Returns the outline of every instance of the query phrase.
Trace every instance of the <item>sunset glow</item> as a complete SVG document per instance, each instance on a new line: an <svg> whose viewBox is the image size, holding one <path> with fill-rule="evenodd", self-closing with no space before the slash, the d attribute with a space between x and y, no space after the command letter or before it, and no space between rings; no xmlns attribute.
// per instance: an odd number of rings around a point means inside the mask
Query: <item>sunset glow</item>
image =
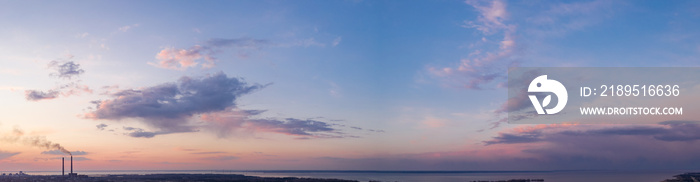
<svg viewBox="0 0 700 182"><path fill-rule="evenodd" d="M508 99L508 69L514 67L700 67L700 2L694 1L386 1L241 1L7 1L0 4L0 112L0 171L59 171L61 158L71 156L60 148L72 153L77 170L494 170L551 170L700 169L700 124L696 123L697 109L687 107L684 120L660 119L638 124L605 124L587 125L584 120L557 124L511 124L507 122L509 108L530 107L532 103ZM596 100L589 103L617 103L629 98L614 100ZM688 100L651 100L667 105ZM697 86L681 90L686 93L699 90Z"/></svg>

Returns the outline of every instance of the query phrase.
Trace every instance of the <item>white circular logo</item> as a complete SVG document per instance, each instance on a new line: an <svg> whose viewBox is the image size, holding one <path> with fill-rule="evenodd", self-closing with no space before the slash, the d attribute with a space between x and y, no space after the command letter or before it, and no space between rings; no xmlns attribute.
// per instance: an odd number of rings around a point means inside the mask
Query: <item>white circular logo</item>
<svg viewBox="0 0 700 182"><path fill-rule="evenodd" d="M528 88L528 93L539 92L546 92L553 93L557 98L558 102L553 108L545 109L550 103L551 99L551 95L546 96L541 103L537 99L536 95L528 95L534 107L538 114L555 114L561 111L565 106L567 102L568 98L568 94L566 88L559 82L555 80L547 79L547 75L541 75L534 79L530 84Z"/></svg>

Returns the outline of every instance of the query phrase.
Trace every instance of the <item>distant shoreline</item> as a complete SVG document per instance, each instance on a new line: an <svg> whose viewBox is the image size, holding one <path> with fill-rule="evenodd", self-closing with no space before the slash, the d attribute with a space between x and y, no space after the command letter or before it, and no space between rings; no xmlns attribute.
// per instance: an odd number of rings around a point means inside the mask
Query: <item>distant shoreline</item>
<svg viewBox="0 0 700 182"><path fill-rule="evenodd" d="M456 170L81 170L80 173L97 174L97 173L104 174L173 174L177 173L186 174L216 174L239 173L395 173L418 174L424 173L429 174L456 173L544 173L567 172L634 172L657 171L680 171L678 170L619 170L535 170L521 171L515 170L509 171L487 170L480 171L476 170L462 170L464 171ZM28 174L35 173L61 173L61 171L23 171ZM0 173L14 173L18 171L0 171Z"/></svg>
<svg viewBox="0 0 700 182"><path fill-rule="evenodd" d="M548 171L391 171L369 170L93 170L91 171L78 171L79 178L68 178L60 175L60 171L26 171L24 176L12 176L13 181L53 181L66 179L82 181L125 181L160 181L186 181L190 180L229 181L318 181L322 182L329 181L410 181L417 177L428 180L437 181L450 181L443 177L468 181L520 181L524 180L547 181L559 181L569 179L587 179L591 176L612 174L618 176L629 177L631 173L635 177L645 171L618 171L596 170L570 170ZM639 178L651 181L676 182L685 182L684 179L693 179L685 177L681 178L677 177L691 173L672 171L663 171L651 178ZM615 181L614 178L597 178L597 181ZM7 181L8 176L3 176L0 181ZM5 173L10 171L0 171Z"/></svg>
<svg viewBox="0 0 700 182"><path fill-rule="evenodd" d="M0 181L11 181L15 182L30 181L71 181L90 182L94 181L107 182L113 181L128 182L157 181L201 181L220 182L229 181L227 182L244 181L285 182L358 182L355 180L331 179L313 178L281 177L265 177L251 176L236 174L150 174L142 175L134 174L132 175L98 175L94 176L82 175L76 177L72 177L60 175L24 175L4 176L0 177Z"/></svg>

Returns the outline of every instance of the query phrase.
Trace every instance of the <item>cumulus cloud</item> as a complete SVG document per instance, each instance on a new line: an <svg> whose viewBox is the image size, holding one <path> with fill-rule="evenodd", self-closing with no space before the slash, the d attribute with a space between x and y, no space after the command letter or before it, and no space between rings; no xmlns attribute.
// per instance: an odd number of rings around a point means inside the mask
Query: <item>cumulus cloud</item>
<svg viewBox="0 0 700 182"><path fill-rule="evenodd" d="M145 131L145 130L141 128L129 127L124 127L122 128L128 132L124 134L126 135L137 138L151 138L157 135L162 134L164 134L173 133L168 131L153 132ZM183 132L185 131L180 131Z"/></svg>
<svg viewBox="0 0 700 182"><path fill-rule="evenodd" d="M482 41L474 43L470 46L475 50L466 58L461 59L457 65L446 67L428 67L428 72L444 81L448 85L454 85L469 89L483 89L484 85L488 85L498 79L504 78L507 67L517 64L513 58L516 51L516 43L515 34L516 26L505 23L508 17L508 13L506 7L506 3L502 1L467 1L467 3L475 8L479 14L476 21L465 21L464 27L469 28L475 28L483 34ZM499 41L494 42L489 40L492 36L499 36ZM498 48L493 50L489 44L496 44Z"/></svg>
<svg viewBox="0 0 700 182"><path fill-rule="evenodd" d="M36 101L43 100L54 99L58 97L60 93L59 91L55 90L42 91L38 90L26 90L25 93L25 98L30 101Z"/></svg>
<svg viewBox="0 0 700 182"><path fill-rule="evenodd" d="M60 61L54 60L54 61L49 62L48 67L53 69L57 72L49 74L52 76L55 76L60 78L69 79L76 77L85 72L84 70L80 68L80 64L78 64L72 61Z"/></svg>
<svg viewBox="0 0 700 182"><path fill-rule="evenodd" d="M193 126L188 125L187 120L195 114L201 114L216 111L220 111L235 105L235 100L242 95L265 87L257 84L250 85L238 78L230 78L222 72L202 78L181 77L176 83L167 83L136 90L132 89L125 90L112 94L113 99L99 101L95 101L96 109L86 114L85 118L94 119L119 120L129 118L135 118L162 131L156 132L135 131L131 136L150 137L161 133L184 132L190 132L195 131Z"/></svg>
<svg viewBox="0 0 700 182"><path fill-rule="evenodd" d="M104 130L108 125L103 123L101 124L96 125L96 127L100 130Z"/></svg>
<svg viewBox="0 0 700 182"><path fill-rule="evenodd" d="M204 68L209 68L214 66L217 59L213 56L225 48L237 48L240 52L239 56L246 56L248 51L257 50L265 46L271 45L270 41L262 39L243 38L231 39L223 39L218 38L214 39L207 40L203 45L195 45L188 49L166 48L160 51L156 56L159 61L155 63L151 62L150 64L162 68L178 70L182 70L200 65Z"/></svg>
<svg viewBox="0 0 700 182"><path fill-rule="evenodd" d="M345 134L334 128L333 124L313 119L283 118L285 119L265 118L260 116L266 110L245 110L237 107L236 102L241 96L263 88L265 85L246 83L243 79L230 77L221 72L201 78L183 77L177 81L139 89L127 89L118 91L111 94L112 99L97 101L92 101L96 108L83 116L89 119L118 121L124 119L135 119L151 127L154 131L133 127L123 127L124 134L132 137L149 138L164 134L188 132L196 132L202 129L216 133L220 138L229 137L232 133L241 132L245 133L256 132L276 133L295 136L300 139L321 138L332 138L355 137ZM98 129L103 129L107 125L97 125Z"/></svg>

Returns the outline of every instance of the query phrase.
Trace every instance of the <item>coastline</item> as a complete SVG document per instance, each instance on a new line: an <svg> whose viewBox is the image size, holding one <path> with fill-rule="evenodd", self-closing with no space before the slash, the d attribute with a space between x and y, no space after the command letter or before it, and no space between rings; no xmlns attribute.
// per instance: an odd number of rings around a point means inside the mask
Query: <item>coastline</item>
<svg viewBox="0 0 700 182"><path fill-rule="evenodd" d="M154 174L138 175L135 174L131 175L98 175L92 176L84 175L80 175L76 177L71 177L59 175L24 175L4 176L0 177L0 181L11 181L15 182L32 181L60 181L93 182L109 182L113 181L128 182L162 181L192 181L229 182L234 182L238 181L243 182L257 181L272 182L358 182L354 180L332 179L308 178L286 177L269 177L249 176L237 174Z"/></svg>
<svg viewBox="0 0 700 182"><path fill-rule="evenodd" d="M568 181L572 182L585 181L630 181L669 182L685 182L694 179L700 179L700 176L692 176L700 173L670 172L672 171L660 172L638 171L634 172L624 171L317 171L302 171L296 170L282 171L278 170L268 171L239 171L217 170L171 171L85 171L76 177L70 178L66 176L57 175L53 172L36 173L31 171L23 175L4 176L0 177L0 181L191 181L195 180L216 181L315 181L323 182L330 181L371 181L375 182L384 181L398 181L407 182L430 181L438 182L447 181L462 181L497 182L509 181L513 182L540 181Z"/></svg>

